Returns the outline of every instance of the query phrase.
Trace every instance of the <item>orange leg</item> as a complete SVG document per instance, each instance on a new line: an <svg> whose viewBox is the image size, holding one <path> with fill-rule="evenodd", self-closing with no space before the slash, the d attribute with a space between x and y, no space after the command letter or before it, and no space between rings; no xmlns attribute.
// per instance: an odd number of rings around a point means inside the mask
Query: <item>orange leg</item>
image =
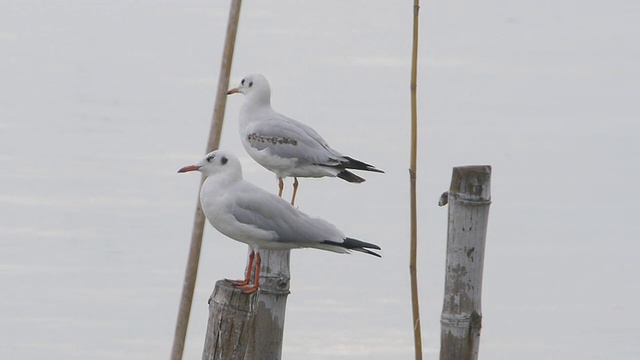
<svg viewBox="0 0 640 360"><path fill-rule="evenodd" d="M293 206L295 201L296 196L299 183L298 182L297 177L294 177L293 190L293 194L291 202L292 207Z"/></svg>
<svg viewBox="0 0 640 360"><path fill-rule="evenodd" d="M257 254L256 267L254 278L254 284L252 285L237 286L237 288L243 290L243 293L248 294L250 294L256 292L259 288L259 278L260 274L261 258L259 251Z"/></svg>
<svg viewBox="0 0 640 360"><path fill-rule="evenodd" d="M254 260L254 256L255 254L253 250L251 251L249 258L249 262L245 278L244 280L232 280L226 279L230 282L237 286L241 286L246 285L250 283L252 268Z"/></svg>
<svg viewBox="0 0 640 360"><path fill-rule="evenodd" d="M279 177L278 180L279 178L279 197L282 197L284 185L283 179Z"/></svg>

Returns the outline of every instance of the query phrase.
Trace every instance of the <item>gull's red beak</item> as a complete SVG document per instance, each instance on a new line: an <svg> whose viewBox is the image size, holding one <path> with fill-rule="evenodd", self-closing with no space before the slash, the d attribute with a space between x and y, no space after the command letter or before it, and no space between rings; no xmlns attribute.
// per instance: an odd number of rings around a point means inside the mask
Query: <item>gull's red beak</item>
<svg viewBox="0 0 640 360"><path fill-rule="evenodd" d="M238 88L234 88L230 89L227 93L227 95L229 95L233 94L238 93L240 92Z"/></svg>
<svg viewBox="0 0 640 360"><path fill-rule="evenodd" d="M183 173L193 171L198 171L200 167L201 166L194 165L191 165L183 167L178 170L178 173Z"/></svg>

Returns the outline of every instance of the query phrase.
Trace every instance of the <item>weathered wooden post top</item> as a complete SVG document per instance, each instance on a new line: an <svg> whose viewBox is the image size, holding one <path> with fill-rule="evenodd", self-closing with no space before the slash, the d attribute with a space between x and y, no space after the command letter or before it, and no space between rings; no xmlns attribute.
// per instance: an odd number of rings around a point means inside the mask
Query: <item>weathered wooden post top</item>
<svg viewBox="0 0 640 360"><path fill-rule="evenodd" d="M226 280L217 281L213 292L209 300L209 306L210 312L202 360L276 360L281 358L286 302L289 291L290 272L289 268L290 250L259 250L262 258L260 276L260 288L256 293L246 294Z"/></svg>
<svg viewBox="0 0 640 360"><path fill-rule="evenodd" d="M449 192L442 195L440 205L449 204L448 221L447 252L444 299L441 320L441 360L475 360L478 356L482 315L481 314L481 295L483 263L489 208L491 201L490 186L491 166L463 166L454 168Z"/></svg>

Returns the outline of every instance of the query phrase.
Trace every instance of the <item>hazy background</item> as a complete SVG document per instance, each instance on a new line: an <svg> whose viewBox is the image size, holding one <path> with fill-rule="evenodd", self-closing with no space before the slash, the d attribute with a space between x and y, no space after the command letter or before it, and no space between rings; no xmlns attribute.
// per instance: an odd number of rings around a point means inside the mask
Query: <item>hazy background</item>
<svg viewBox="0 0 640 360"><path fill-rule="evenodd" d="M197 196L199 176L176 174L177 169L202 158L211 116L228 13L228 1L42 1L0 0L0 359L161 359L169 357ZM448 188L453 165L492 164L492 203L486 249L483 297L482 359L638 359L640 355L640 297L637 224L639 193L638 85L640 78L639 3L630 1L424 1L421 12L419 86L419 277L425 358L437 359L443 289L447 210L436 206L440 194ZM303 211L329 220L351 236L381 245L383 259L357 254L347 256L313 250L294 250L283 353L285 359L410 359L413 355L408 270L409 81L412 9L411 1L332 1L246 1L243 6L232 74L234 86L247 73L261 72L271 80L274 108L316 128L336 149L386 170L387 174L365 174L366 182L358 186L335 179L302 180L297 204ZM217 279L242 277L247 247L224 237L207 225L184 359L200 359L208 315L207 300ZM274 176L251 161L240 145L236 117L244 99L239 94L229 99L221 146L240 155L247 179L272 192L277 190Z"/></svg>

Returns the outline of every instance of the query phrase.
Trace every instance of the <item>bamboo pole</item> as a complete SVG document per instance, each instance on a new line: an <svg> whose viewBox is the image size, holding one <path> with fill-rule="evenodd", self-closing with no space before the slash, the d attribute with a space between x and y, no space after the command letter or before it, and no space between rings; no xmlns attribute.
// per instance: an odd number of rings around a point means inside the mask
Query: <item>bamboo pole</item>
<svg viewBox="0 0 640 360"><path fill-rule="evenodd" d="M286 301L289 293L289 282L290 278L289 267L290 250L273 251L260 251L262 261L260 275L260 289L255 293L247 295L236 289L228 282L221 280L217 282L210 300L210 312L202 360L248 359L257 360L277 360L281 358L282 349Z"/></svg>
<svg viewBox="0 0 640 360"><path fill-rule="evenodd" d="M476 360L478 356L482 317L481 312L481 292L484 255L489 209L491 201L490 188L491 166L476 166L454 167L450 191L440 198L440 205L449 204L445 290L441 323L441 343L440 360Z"/></svg>
<svg viewBox="0 0 640 360"><path fill-rule="evenodd" d="M417 278L417 203L416 196L417 146L417 72L418 50L418 38L419 0L414 0L413 13L413 38L412 55L411 78L411 149L410 172L410 210L411 214L410 249L410 271L411 293L415 354L416 360L422 360L422 345Z"/></svg>
<svg viewBox="0 0 640 360"><path fill-rule="evenodd" d="M196 279L198 267L205 220L205 216L200 207L198 199L195 212L190 247L183 286L171 355L171 360L178 360L182 359ZM232 0L230 7L229 17L221 65L217 91L209 137L205 154L219 147L227 96L226 96L229 86L229 79L240 13L241 0ZM204 175L200 182L200 188L204 180Z"/></svg>
<svg viewBox="0 0 640 360"><path fill-rule="evenodd" d="M262 263L260 275L260 290L256 293L258 294L256 306L255 325L248 329L250 333L245 358L255 360L277 360L281 359L283 340L286 301L289 293L290 275L289 265L290 261L290 250L272 250L268 251L261 251Z"/></svg>

